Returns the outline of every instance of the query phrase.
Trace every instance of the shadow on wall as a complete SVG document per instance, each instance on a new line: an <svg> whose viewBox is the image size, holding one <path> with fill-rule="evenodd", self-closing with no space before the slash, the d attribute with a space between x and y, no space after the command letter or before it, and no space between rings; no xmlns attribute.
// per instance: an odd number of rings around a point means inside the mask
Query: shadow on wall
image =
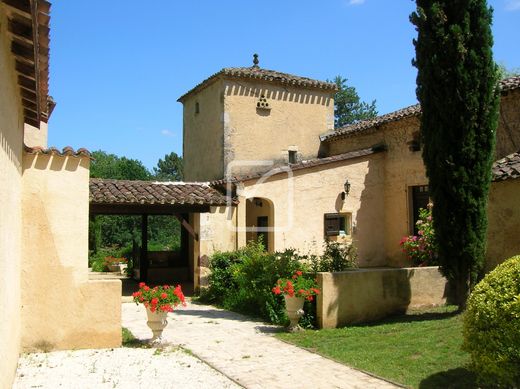
<svg viewBox="0 0 520 389"><path fill-rule="evenodd" d="M17 155L16 151L12 149L11 145L13 144L17 144L17 143L10 141L6 138L3 131L0 131L0 144L5 154L9 160L16 168L20 169L21 167L21 162ZM19 155L23 154L20 151ZM21 140L20 143L21 145Z"/></svg>
<svg viewBox="0 0 520 389"><path fill-rule="evenodd" d="M243 96L258 97L263 96L267 99L286 101L302 104L313 104L329 106L331 103L331 98L318 93L315 93L311 91L299 92L286 90L282 88L251 87L248 87L241 85L227 85L225 88L225 96Z"/></svg>
<svg viewBox="0 0 520 389"><path fill-rule="evenodd" d="M363 185L359 200L360 204L354 222L354 226L353 242L357 250L358 256L358 266L363 267L386 266L385 243L385 235L384 220L385 216L384 185L384 166L385 160L382 154L377 154L369 159L367 173L364 178L363 183L351 183L354 185Z"/></svg>
<svg viewBox="0 0 520 389"><path fill-rule="evenodd" d="M437 306L445 304L449 292L446 279L441 275L437 267L422 267L420 268L398 268L360 269L335 273L318 273L318 280L322 293L318 298L318 312L319 324L324 328L332 328L349 324L370 322L381 319L387 316L403 314L410 308L416 308Z"/></svg>
<svg viewBox="0 0 520 389"><path fill-rule="evenodd" d="M90 163L84 158L70 157L61 157L34 155L28 155L26 158L27 163L26 166L31 167L38 170L65 171L73 172L77 170L81 167L88 169Z"/></svg>
<svg viewBox="0 0 520 389"><path fill-rule="evenodd" d="M348 324L371 322L395 314L404 314L410 305L412 294L410 279L411 275L404 269L394 269L390 270L354 270L332 274L329 287L323 286L323 297L328 303L325 311L329 322L328 327L336 327Z"/></svg>

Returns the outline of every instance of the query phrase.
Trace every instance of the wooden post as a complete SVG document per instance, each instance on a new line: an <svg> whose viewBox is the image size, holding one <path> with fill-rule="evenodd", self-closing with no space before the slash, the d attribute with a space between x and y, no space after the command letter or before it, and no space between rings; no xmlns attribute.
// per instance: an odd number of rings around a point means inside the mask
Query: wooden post
<svg viewBox="0 0 520 389"><path fill-rule="evenodd" d="M148 215L143 213L141 224L141 241L140 264L140 282L147 282L148 276L148 270L149 266L148 255Z"/></svg>

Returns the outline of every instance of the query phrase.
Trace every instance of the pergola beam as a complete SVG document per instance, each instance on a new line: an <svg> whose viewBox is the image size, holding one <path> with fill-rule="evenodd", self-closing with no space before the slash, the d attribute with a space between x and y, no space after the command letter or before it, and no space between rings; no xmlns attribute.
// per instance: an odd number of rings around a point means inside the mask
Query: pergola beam
<svg viewBox="0 0 520 389"><path fill-rule="evenodd" d="M100 214L109 215L140 215L144 214L155 215L170 215L186 213L204 213L210 211L210 205L182 204L176 204L172 205L164 204L132 204L134 205L113 203L109 204L99 204L90 202L90 215L96 215Z"/></svg>

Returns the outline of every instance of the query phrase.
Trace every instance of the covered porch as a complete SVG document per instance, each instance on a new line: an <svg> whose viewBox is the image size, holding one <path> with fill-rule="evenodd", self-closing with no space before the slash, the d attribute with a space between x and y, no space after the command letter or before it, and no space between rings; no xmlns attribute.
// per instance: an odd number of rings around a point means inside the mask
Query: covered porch
<svg viewBox="0 0 520 389"><path fill-rule="evenodd" d="M97 179L90 179L89 216L102 215L127 215L140 216L141 220L140 227L141 243L134 258L133 273L135 279L141 281L149 283L181 283L191 285L196 291L200 285L201 265L200 228L200 215L209 212L216 207L235 206L234 202L220 191L206 183L162 182ZM178 219L181 226L180 247L179 252L165 251L149 251L148 246L149 238L148 227L149 217L155 215L171 216Z"/></svg>

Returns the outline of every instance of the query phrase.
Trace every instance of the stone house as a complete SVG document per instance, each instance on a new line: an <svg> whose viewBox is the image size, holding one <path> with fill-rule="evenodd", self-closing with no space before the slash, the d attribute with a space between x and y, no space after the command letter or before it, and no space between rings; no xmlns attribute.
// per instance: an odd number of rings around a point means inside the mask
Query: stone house
<svg viewBox="0 0 520 389"><path fill-rule="evenodd" d="M252 67L222 69L179 98L183 104L185 177L189 181L211 181L213 186L234 195L238 201L238 205L214 211L196 221L206 248L193 260L196 277L207 274L207 257L215 250L232 250L261 235L270 252L294 247L305 253L320 253L325 238L345 242L353 242L358 249L360 267L400 267L409 265L399 246L401 237L413 233L419 207L425 207L428 201L428 182L421 156L419 137L421 107L416 105L338 129L333 129L334 84L264 69L256 62ZM516 236L520 228L520 179L520 158L517 152L520 148L520 77L514 77L501 82L500 120L497 135L496 158L489 208L488 269L520 251L520 242Z"/></svg>
<svg viewBox="0 0 520 389"><path fill-rule="evenodd" d="M0 388L9 388L21 350L114 347L121 344L120 311L121 282L88 279L88 213L142 214L144 226L148 214L178 215L184 227L182 236L186 272L197 288L206 282L208 259L216 250L233 250L262 235L269 251L297 248L304 252L320 252L324 238L353 243L357 245L361 267L396 266L407 265L397 245L402 236L412 232L416 208L427 199L427 183L417 141L420 110L414 106L334 131L334 84L259 68L257 59L252 67L223 69L183 95L185 177L193 183L154 183L89 180L90 154L85 150L47 148L47 122L55 105L48 93L49 36L50 4L44 0L0 0L0 313ZM489 267L520 251L517 233L520 229L519 179L520 175L520 77L502 81L501 115L489 210L490 219L488 261Z"/></svg>
<svg viewBox="0 0 520 389"><path fill-rule="evenodd" d="M20 352L37 349L69 349L89 347L115 347L121 345L121 283L117 281L89 281L87 268L88 240L89 153L83 149L75 151L68 147L61 151L47 148L47 122L55 105L48 93L49 35L50 3L44 0L1 0L0 5L0 283L0 388L10 388Z"/></svg>

